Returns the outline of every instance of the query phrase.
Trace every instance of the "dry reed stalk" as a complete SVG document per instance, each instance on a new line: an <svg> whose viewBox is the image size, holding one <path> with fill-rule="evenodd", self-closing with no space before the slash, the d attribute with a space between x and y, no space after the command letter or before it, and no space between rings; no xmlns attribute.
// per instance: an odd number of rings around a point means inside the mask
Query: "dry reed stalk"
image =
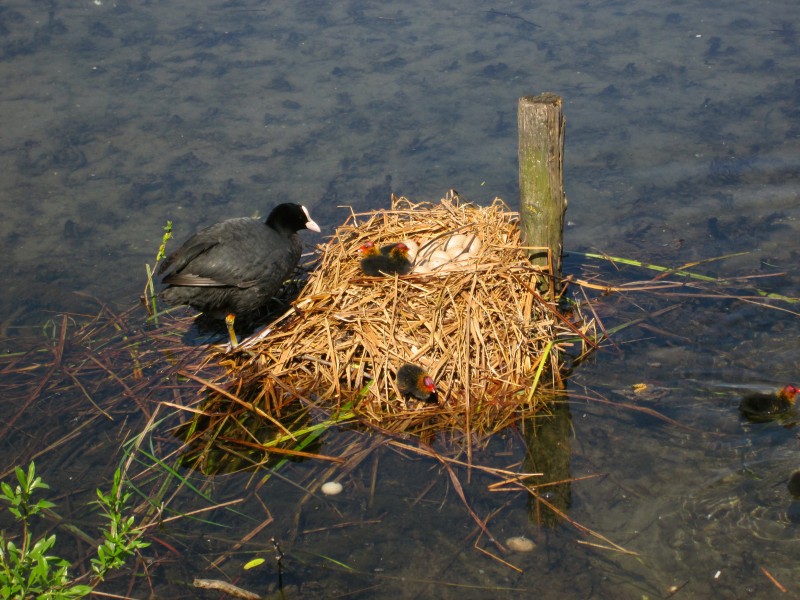
<svg viewBox="0 0 800 600"><path fill-rule="evenodd" d="M161 396L165 377L173 378L182 367L194 373L208 365L201 348L188 347L181 342L178 331L187 329L185 323L178 322L154 331L138 328L141 318L137 307L118 313L102 304L98 313L61 315L52 320L45 331L50 334L28 350L0 357L1 390L7 400L9 417L0 427L0 437L14 448L0 465L0 475L5 476L16 466L45 455L59 453L67 443L83 445L82 452L89 453L98 451L97 437L85 433L97 427L99 416L105 422L100 426L109 440L127 438L129 417L136 412L150 422L158 408L154 401ZM177 394L181 388L195 397L197 388L192 381L170 387Z"/></svg>
<svg viewBox="0 0 800 600"><path fill-rule="evenodd" d="M486 208L462 203L452 192L438 203L414 204L404 198L393 198L391 209L351 215L319 251L319 264L289 311L240 347L247 352L217 355L230 374L256 386L254 405L277 418L297 399L332 411L350 405L362 420L387 432L424 434L444 430L479 439L546 407L546 389L561 388L566 348L578 344L576 356L586 352L595 331L594 320L583 321L577 311L568 317L560 312L557 303L546 302L537 291L539 284L553 280L550 273L531 266L521 242L517 215L498 199ZM403 240L445 240L456 231L480 240L480 248L456 269L399 276L367 277L360 270L358 248L367 241L380 245ZM438 405L403 400L395 382L395 372L405 361L421 365L437 382Z"/></svg>

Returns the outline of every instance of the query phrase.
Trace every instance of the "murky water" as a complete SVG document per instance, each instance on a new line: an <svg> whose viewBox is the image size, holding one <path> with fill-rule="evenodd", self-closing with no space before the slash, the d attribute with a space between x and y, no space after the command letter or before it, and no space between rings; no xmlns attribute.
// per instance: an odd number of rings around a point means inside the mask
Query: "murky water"
<svg viewBox="0 0 800 600"><path fill-rule="evenodd" d="M0 301L6 335L40 324L56 312L97 306L86 294L122 308L136 301L166 221L173 220L177 239L226 217L263 213L280 200L301 200L328 232L346 217L345 205L360 210L387 206L391 191L416 200L437 199L452 187L479 203L498 196L516 204L516 102L520 96L549 90L562 95L568 126L564 182L569 196L567 250L604 252L672 267L733 253L744 254L698 267L698 272L725 277L760 276L743 289L800 297L797 236L800 213L800 62L797 2L512 2L482 3L254 2L24 2L10 0L0 7L0 247L4 255ZM418 502L412 502L433 479L392 452L382 455L377 505L365 505L371 467L358 468L336 503L319 502L300 532L334 522L377 519L381 522L297 536L288 580L307 597L334 597L332 590L362 598L518 597L521 588L545 598L666 597L670 586L682 586L675 598L785 597L763 572L764 568L794 595L800 594L795 567L799 521L784 481L800 464L797 430L777 424L742 424L736 411L736 395L755 388L773 388L798 379L796 304L775 303L793 313L722 297L687 298L674 292L608 299L603 316L610 326L676 304L677 308L620 333L604 351L579 368L571 385L572 476L606 475L572 485L571 517L634 552L638 559L578 545L573 529L537 533L530 525L525 498L487 494L480 478L467 491L483 516L507 502L492 531L500 538L523 532L537 540L537 552L509 559L525 571L520 575L472 548L472 523L442 479ZM580 277L597 271L617 283L654 276L642 270L616 271L573 254L565 267ZM354 565L356 574L321 571L319 559L301 563L305 551ZM585 400L585 395L657 410L682 427L634 410ZM172 581L175 570L165 568L161 585L185 597L197 597ZM183 557L186 580L208 563ZM651 395L632 395L633 384L649 382ZM267 535L284 536L289 528L277 520ZM193 551L203 555L200 530Z"/></svg>

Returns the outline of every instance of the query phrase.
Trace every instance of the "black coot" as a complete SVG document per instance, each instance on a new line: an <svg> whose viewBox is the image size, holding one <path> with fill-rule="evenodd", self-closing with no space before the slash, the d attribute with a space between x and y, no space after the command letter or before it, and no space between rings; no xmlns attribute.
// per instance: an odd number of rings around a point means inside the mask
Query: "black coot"
<svg viewBox="0 0 800 600"><path fill-rule="evenodd" d="M162 263L158 272L163 275L162 282L169 285L159 296L170 305L188 305L215 318L225 318L231 331L234 316L249 315L261 309L278 290L297 265L301 256L302 244L296 232L304 228L319 232L320 228L310 217L307 209L299 204L286 203L275 206L265 222L250 218L240 218L223 221L200 231L191 237ZM232 345L237 345L232 334Z"/></svg>

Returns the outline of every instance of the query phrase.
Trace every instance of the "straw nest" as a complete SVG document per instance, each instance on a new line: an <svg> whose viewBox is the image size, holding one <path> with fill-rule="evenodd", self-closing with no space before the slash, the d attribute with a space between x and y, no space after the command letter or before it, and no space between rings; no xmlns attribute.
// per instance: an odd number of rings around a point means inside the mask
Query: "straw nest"
<svg viewBox="0 0 800 600"><path fill-rule="evenodd" d="M319 264L289 311L240 347L245 351L225 359L231 371L248 371L258 384L258 407L278 418L296 399L333 410L350 410L370 424L393 432L414 433L443 429L486 434L536 412L546 404L547 392L561 387L565 347L572 346L571 355L581 355L593 333L593 321L585 322L573 311L569 318L559 312L557 303L546 302L537 291L543 282L553 282L548 273L532 266L520 241L517 215L498 199L486 208L463 203L452 192L439 202L414 204L403 198L393 198L391 209L352 215L319 250ZM420 246L414 272L405 276L366 277L360 269L358 250L366 241L381 245L404 240ZM401 395L395 379L398 368L406 362L421 366L436 382L438 402L425 403ZM429 255L453 245L452 237L460 235L467 237L466 250L443 266L431 265Z"/></svg>

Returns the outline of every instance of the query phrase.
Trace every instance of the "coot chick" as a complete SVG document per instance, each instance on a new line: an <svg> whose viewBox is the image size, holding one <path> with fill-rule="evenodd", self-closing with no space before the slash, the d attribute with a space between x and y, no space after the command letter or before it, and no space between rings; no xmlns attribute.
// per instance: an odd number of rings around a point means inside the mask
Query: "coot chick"
<svg viewBox="0 0 800 600"><path fill-rule="evenodd" d="M409 258L409 249L407 245L401 242L388 245L381 247L379 252L375 252L374 244L370 247L371 241L361 246L360 251L363 257L360 262L361 269L366 275L379 277L379 276L396 274L403 275L410 273L413 267L413 263Z"/></svg>
<svg viewBox="0 0 800 600"><path fill-rule="evenodd" d="M380 249L371 241L367 241L359 247L358 252L362 259L373 256L376 256L380 255Z"/></svg>
<svg viewBox="0 0 800 600"><path fill-rule="evenodd" d="M777 392L769 394L761 393L755 393L744 397L740 402L739 408L741 413L747 418L751 420L767 420L786 412L792 408L795 403L797 395L800 391L798 388L792 385L787 385Z"/></svg>
<svg viewBox="0 0 800 600"><path fill-rule="evenodd" d="M438 400L434 381L423 369L416 365L405 363L398 369L396 380L398 388L404 397L410 396L426 402L436 402Z"/></svg>
<svg viewBox="0 0 800 600"><path fill-rule="evenodd" d="M303 228L319 232L320 228L310 217L307 209L299 204L285 203L275 207L264 222L251 218L230 219L205 228L192 236L177 250L165 259L158 271L167 286L159 296L170 305L188 305L215 318L225 318L233 348L237 345L233 324L235 317L257 313L280 288L299 262L303 245L296 233Z"/></svg>

